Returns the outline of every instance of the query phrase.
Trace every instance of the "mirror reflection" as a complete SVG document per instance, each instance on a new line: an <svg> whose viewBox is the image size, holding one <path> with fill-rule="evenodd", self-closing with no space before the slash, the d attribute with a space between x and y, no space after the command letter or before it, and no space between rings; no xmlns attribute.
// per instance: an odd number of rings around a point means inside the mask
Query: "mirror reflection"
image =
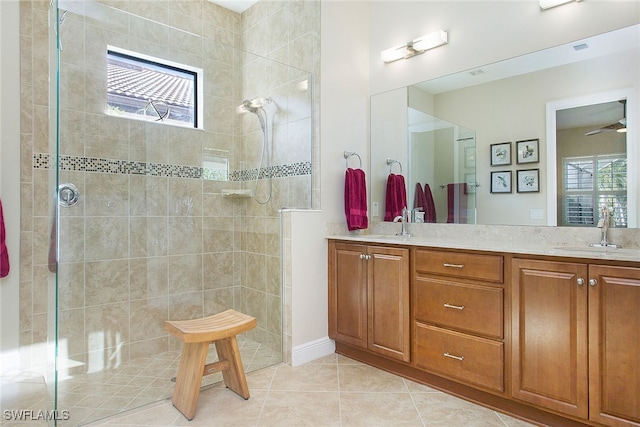
<svg viewBox="0 0 640 427"><path fill-rule="evenodd" d="M609 207L612 217L610 226L621 228L627 227L628 223L626 121L624 117L626 109L626 98L616 101L561 110L556 113L556 169L558 176L556 191L557 195L557 225L593 227L603 218L599 218L600 206ZM597 115L606 121L606 117L615 117L607 124L594 126L578 124L580 117L587 117Z"/></svg>
<svg viewBox="0 0 640 427"><path fill-rule="evenodd" d="M613 212L615 227L638 227L636 168L637 161L637 103L640 80L639 25L630 27L560 46L377 95L371 97L371 179L383 182L388 172L384 159L391 144L397 157L408 166L407 190L411 200L417 183L423 185L433 178L421 176L428 169L417 164L441 164L440 153L416 148L412 146L414 117L421 114L453 124L475 133L475 190L476 222L480 224L597 226L600 205L605 202ZM588 201L575 193L586 189L569 188L567 168L582 167L586 160L592 161L594 180L590 185L603 185L605 174L612 189L592 190ZM452 148L459 161L447 167L459 183L469 183L464 174L465 145ZM382 215L376 216L376 203L382 204L384 190L372 181L372 221L383 220ZM491 147L496 144L511 150L511 162L493 163ZM618 124L623 118L628 132L605 131L587 136L588 132ZM510 179L510 191L492 191L493 178ZM526 141L536 141L537 156L524 157L523 149L532 145ZM430 184L434 197L445 192L438 187L455 179ZM607 108L584 107L603 103ZM565 114L573 116L572 120L562 119ZM612 145L611 150L604 150L603 145ZM556 136L561 140L556 151ZM615 142L603 141L615 136Z"/></svg>
<svg viewBox="0 0 640 427"><path fill-rule="evenodd" d="M410 155L409 182L415 185L409 188L412 206L424 212L425 222L452 223L475 223L475 196L476 192L475 165L475 131L438 118L409 107L408 111L409 121L409 151Z"/></svg>

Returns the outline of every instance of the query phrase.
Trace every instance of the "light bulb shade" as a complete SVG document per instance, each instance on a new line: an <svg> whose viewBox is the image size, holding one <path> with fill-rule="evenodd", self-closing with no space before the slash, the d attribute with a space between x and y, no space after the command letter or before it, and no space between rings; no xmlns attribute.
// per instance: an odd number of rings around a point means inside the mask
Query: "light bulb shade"
<svg viewBox="0 0 640 427"><path fill-rule="evenodd" d="M544 10L547 9L561 5L572 1L574 0L539 0L539 4L540 8Z"/></svg>
<svg viewBox="0 0 640 427"><path fill-rule="evenodd" d="M430 49L446 44L448 41L448 35L446 31L442 30L425 35L413 40L413 49L419 52L423 52Z"/></svg>
<svg viewBox="0 0 640 427"><path fill-rule="evenodd" d="M406 59L425 52L427 50L446 44L448 40L448 36L446 31L441 30L436 32L425 35L408 42L408 43L387 49L381 52L381 59L386 63L392 62L401 59Z"/></svg>
<svg viewBox="0 0 640 427"><path fill-rule="evenodd" d="M407 45L403 44L398 46L387 49L381 52L381 59L386 63L392 62L404 58L407 54Z"/></svg>

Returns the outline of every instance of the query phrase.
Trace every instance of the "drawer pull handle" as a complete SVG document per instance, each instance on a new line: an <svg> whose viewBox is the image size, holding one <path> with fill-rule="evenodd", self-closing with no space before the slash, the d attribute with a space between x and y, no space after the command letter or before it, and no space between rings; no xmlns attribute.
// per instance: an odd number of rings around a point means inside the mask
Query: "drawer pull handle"
<svg viewBox="0 0 640 427"><path fill-rule="evenodd" d="M449 308L460 310L463 310L464 308L464 306L460 306L448 304L449 303L444 303L444 307Z"/></svg>
<svg viewBox="0 0 640 427"><path fill-rule="evenodd" d="M446 357L452 358L457 360L462 361L464 360L464 356L457 356L450 354L447 352L445 352L444 355Z"/></svg>
<svg viewBox="0 0 640 427"><path fill-rule="evenodd" d="M464 264L457 264L443 263L444 267L455 268L464 268Z"/></svg>

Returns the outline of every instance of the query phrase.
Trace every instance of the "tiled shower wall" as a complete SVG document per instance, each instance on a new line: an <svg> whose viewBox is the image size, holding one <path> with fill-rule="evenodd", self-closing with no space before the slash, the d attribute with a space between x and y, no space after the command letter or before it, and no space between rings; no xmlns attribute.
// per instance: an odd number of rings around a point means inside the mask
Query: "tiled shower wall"
<svg viewBox="0 0 640 427"><path fill-rule="evenodd" d="M201 317L232 307L257 316L259 326L248 336L275 349L282 345L282 308L279 210L284 207L301 208L316 207L317 165L311 163L317 124L312 115L308 92L319 83L297 69L316 71L319 67L319 2L260 2L242 16L203 0L175 1L60 2L60 7L68 10L62 28L60 115L62 168L59 182L73 182L81 190L80 203L60 211L59 319L60 353L81 364L79 369L94 371L116 365L121 361L178 347L161 328L165 319ZM53 275L48 267L49 239L52 227L52 149L49 144L49 33L47 27L48 1L21 1L21 105L22 159L20 331L21 347L35 349L47 338L47 295ZM204 131L105 116L105 52L107 44L203 68L205 72ZM252 182L239 179L226 182L206 181L199 176L203 154L228 154L232 176L250 175L257 166L262 136L255 116L235 112L244 97L273 97L267 109L273 122L274 160L273 198L266 206L249 199L221 197L222 188L253 188ZM251 51L298 69L234 50L231 46ZM265 194L267 180L260 180L258 195ZM44 359L41 354L33 354L34 362Z"/></svg>

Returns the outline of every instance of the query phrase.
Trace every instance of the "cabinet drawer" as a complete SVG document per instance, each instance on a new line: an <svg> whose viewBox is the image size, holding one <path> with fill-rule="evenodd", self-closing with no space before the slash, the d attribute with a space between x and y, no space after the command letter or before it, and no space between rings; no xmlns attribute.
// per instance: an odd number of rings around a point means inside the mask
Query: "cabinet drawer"
<svg viewBox="0 0 640 427"><path fill-rule="evenodd" d="M497 391L502 392L504 388L503 383L503 372L504 368L503 343L417 323L415 330L415 362L417 367L441 375Z"/></svg>
<svg viewBox="0 0 640 427"><path fill-rule="evenodd" d="M415 290L416 295L415 314L416 320L471 332L498 339L503 339L503 289L499 288L447 282L443 280L418 276L415 281L416 285Z"/></svg>
<svg viewBox="0 0 640 427"><path fill-rule="evenodd" d="M435 251L427 250L416 250L415 255L415 272L442 275L453 277L481 280L496 283L503 283L503 257L499 255L484 255L454 252Z"/></svg>

